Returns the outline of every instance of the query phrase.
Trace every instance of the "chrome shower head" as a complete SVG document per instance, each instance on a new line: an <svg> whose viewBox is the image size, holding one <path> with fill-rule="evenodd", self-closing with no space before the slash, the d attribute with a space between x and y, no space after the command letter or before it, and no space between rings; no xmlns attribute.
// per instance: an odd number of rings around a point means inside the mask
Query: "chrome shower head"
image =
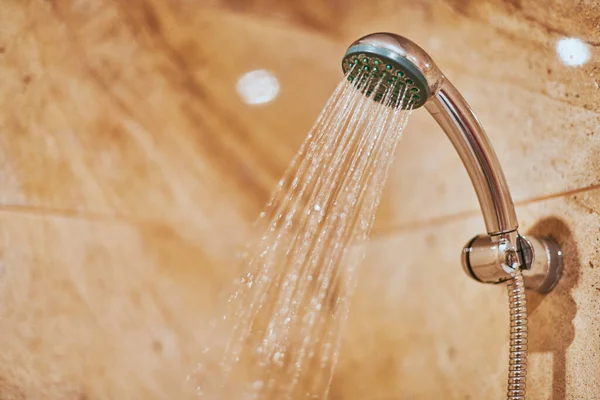
<svg viewBox="0 0 600 400"><path fill-rule="evenodd" d="M343 58L342 67L347 74L349 80L355 83L356 87L375 101L382 101L382 93L387 92L389 98L391 88L393 101L385 101L386 105L394 105L404 108L417 108L424 105L446 133L462 160L472 181L479 200L488 232L490 236L517 231L518 226L514 205L501 166L483 128L466 101L442 73L427 53L420 47L408 39L392 33L375 33L364 36L350 45ZM398 102L396 97L404 95Z"/></svg>
<svg viewBox="0 0 600 400"><path fill-rule="evenodd" d="M560 275L560 249L548 239L540 238L526 239L517 233L518 224L513 201L499 161L483 128L467 102L443 74L425 51L410 40L392 33L375 33L360 38L351 44L343 57L342 67L348 78L362 92L374 101L390 106L412 109L424 106L438 123L452 143L466 168L478 198L487 230L487 235L475 237L465 248L463 254L463 265L467 273L476 280L488 283L497 283L511 278L511 271L516 268L524 269L526 284L541 291L548 290L553 286ZM536 274L546 280L530 278ZM536 249L539 257L533 257Z"/></svg>
<svg viewBox="0 0 600 400"><path fill-rule="evenodd" d="M550 238L535 237L527 238L518 234L518 224L513 201L499 161L483 128L466 101L451 83L447 80L424 50L404 37L388 33L376 33L363 37L352 44L345 53L342 64L343 71L356 88L372 100L387 106L410 110L424 105L445 132L455 148L467 170L478 198L487 229L487 235L476 236L463 248L462 259L463 268L470 277L483 283L498 283L511 280L509 285L511 334L510 339L510 370L507 399L525 399L526 349L522 345L527 333L527 315L525 286L543 293L552 289L560 278L562 267L562 253L558 244Z"/></svg>
<svg viewBox="0 0 600 400"><path fill-rule="evenodd" d="M358 83L358 77L371 78L364 86L364 92L372 96L373 100L381 103L386 97L386 92L389 92L387 104L393 104L403 108L420 108L435 93L442 80L443 76L428 54L421 48L411 41L399 35L388 33L375 33L363 37L352 43L343 57L342 66L344 73L348 73L348 80Z"/></svg>

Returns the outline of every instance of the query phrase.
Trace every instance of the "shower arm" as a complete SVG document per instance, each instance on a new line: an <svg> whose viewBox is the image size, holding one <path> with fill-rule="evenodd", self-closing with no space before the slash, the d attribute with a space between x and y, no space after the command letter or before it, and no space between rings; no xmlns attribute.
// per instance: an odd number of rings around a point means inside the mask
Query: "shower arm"
<svg viewBox="0 0 600 400"><path fill-rule="evenodd" d="M526 238L518 233L518 223L512 198L500 164L485 132L472 110L456 88L450 83L427 53L415 43L404 37L389 33L381 32L367 35L356 40L349 46L342 60L342 69L350 81L361 81L357 71L367 71L374 76L386 76L390 79L369 80L367 94L373 93L372 100L382 102L388 90L398 97L402 92L402 99L396 102L396 106L415 109L424 106L443 129L459 155L466 168L477 195L488 234L476 236L463 248L462 261L464 270L477 281L488 283L499 283L512 278L521 270L526 287L542 292L549 291L560 277L562 258L559 246L550 238L532 237Z"/></svg>
<svg viewBox="0 0 600 400"><path fill-rule="evenodd" d="M517 230L518 224L514 206L510 192L500 164L488 138L480 123L468 104L455 87L447 79L443 79L437 92L429 101L425 103L425 107L442 128L458 153L468 172L478 198L488 234L492 236L509 233Z"/></svg>
<svg viewBox="0 0 600 400"><path fill-rule="evenodd" d="M425 107L444 131L458 153L467 171L476 192L488 234L476 236L463 248L462 263L466 273L476 280L486 283L499 283L509 279L517 267L522 269L526 287L542 292L546 292L552 289L560 277L562 266L562 254L558 245L549 238L532 237L526 238L518 233L518 223L512 198L500 164L491 144L482 126L468 104L451 82L442 76L435 92L425 104Z"/></svg>

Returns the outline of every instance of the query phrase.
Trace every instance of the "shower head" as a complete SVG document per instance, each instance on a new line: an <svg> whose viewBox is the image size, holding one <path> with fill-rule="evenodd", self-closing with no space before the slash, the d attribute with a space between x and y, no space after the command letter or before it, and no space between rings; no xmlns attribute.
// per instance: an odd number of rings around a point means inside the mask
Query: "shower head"
<svg viewBox="0 0 600 400"><path fill-rule="evenodd" d="M390 33L375 33L360 38L351 44L343 57L342 66L344 72L355 87L374 101L388 106L412 109L424 106L439 124L455 148L467 170L478 198L487 230L487 235L475 237L464 249L462 260L466 272L476 280L489 283L497 283L511 278L511 272L518 268L524 269L525 284L540 291L550 290L560 275L560 248L548 238L533 238L529 240L518 234L518 224L513 201L499 161L481 124L466 101L422 48L404 37ZM536 248L538 257L534 257ZM539 279L532 279L535 274Z"/></svg>
<svg viewBox="0 0 600 400"><path fill-rule="evenodd" d="M442 73L427 53L420 47L408 39L392 33L375 33L364 36L350 45L343 58L342 67L350 81L372 100L404 108L417 108L424 105L445 132L457 151L463 162L471 179L478 197L488 232L490 236L517 231L518 225L514 205L500 164L483 128L466 101Z"/></svg>
<svg viewBox="0 0 600 400"><path fill-rule="evenodd" d="M386 97L386 92L390 92L386 104L393 104L403 108L419 108L435 93L442 80L443 76L429 55L421 48L411 41L399 35L388 33L375 33L363 37L352 43L343 57L342 68L350 81L355 82L359 81L358 77L368 78L372 77L365 85L364 92L372 95L373 101L382 102Z"/></svg>

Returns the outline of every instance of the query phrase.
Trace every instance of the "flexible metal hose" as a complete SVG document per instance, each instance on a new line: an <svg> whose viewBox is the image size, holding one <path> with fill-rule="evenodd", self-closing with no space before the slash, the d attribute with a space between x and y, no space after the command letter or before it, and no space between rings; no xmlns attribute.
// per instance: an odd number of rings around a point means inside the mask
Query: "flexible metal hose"
<svg viewBox="0 0 600 400"><path fill-rule="evenodd" d="M517 269L508 284L509 303L510 313L510 339L509 368L507 400L525 400L526 392L527 358L527 315L526 296L523 278L520 269Z"/></svg>

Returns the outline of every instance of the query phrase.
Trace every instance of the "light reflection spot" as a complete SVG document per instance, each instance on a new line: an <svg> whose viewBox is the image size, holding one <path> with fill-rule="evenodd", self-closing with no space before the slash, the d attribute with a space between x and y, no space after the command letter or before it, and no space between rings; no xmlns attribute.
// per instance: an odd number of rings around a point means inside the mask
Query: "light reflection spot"
<svg viewBox="0 0 600 400"><path fill-rule="evenodd" d="M262 69L250 71L241 76L236 85L236 89L243 102L250 105L255 105L264 104L273 101L277 96L280 89L280 85L278 79L269 71Z"/></svg>
<svg viewBox="0 0 600 400"><path fill-rule="evenodd" d="M557 42L556 51L559 58L566 66L580 66L589 61L591 55L588 44L577 38L562 38Z"/></svg>

